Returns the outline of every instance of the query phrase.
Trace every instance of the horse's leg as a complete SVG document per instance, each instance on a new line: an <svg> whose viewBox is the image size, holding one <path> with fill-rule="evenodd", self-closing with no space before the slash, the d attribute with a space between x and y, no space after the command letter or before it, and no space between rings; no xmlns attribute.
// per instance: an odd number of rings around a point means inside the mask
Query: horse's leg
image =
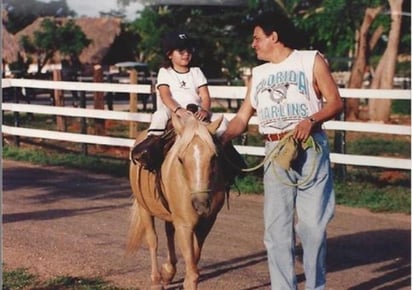
<svg viewBox="0 0 412 290"><path fill-rule="evenodd" d="M142 220L146 225L146 230L145 235L146 239L149 249L151 260L151 290L162 290L163 288L161 281L161 275L159 271L158 264L157 254L158 246L158 240L155 228L154 217L148 212L143 208L141 208L141 216Z"/></svg>
<svg viewBox="0 0 412 290"><path fill-rule="evenodd" d="M214 216L209 217L206 219L200 219L195 229L195 233L194 250L195 260L196 264L200 261L201 251L206 238L210 232L216 220L217 216L218 215L214 215Z"/></svg>
<svg viewBox="0 0 412 290"><path fill-rule="evenodd" d="M162 265L161 272L162 279L165 284L169 284L173 279L176 273L176 266L177 260L175 248L175 239L174 241L175 234L175 230L173 224L170 222L165 222L165 228L167 239L167 245L168 251L167 262Z"/></svg>
<svg viewBox="0 0 412 290"><path fill-rule="evenodd" d="M199 274L196 261L195 262L194 245L195 240L194 233L192 227L185 225L176 225L175 223L176 237L177 241L182 254L183 258L185 262L185 276L183 285L185 290L196 290L198 284Z"/></svg>

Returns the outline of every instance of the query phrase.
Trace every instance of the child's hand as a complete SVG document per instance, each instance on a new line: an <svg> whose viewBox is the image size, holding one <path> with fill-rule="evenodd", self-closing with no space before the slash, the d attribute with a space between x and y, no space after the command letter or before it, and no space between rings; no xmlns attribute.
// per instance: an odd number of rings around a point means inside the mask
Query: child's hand
<svg viewBox="0 0 412 290"><path fill-rule="evenodd" d="M183 108L180 108L174 113L180 117L188 117L194 114L192 112L187 110Z"/></svg>
<svg viewBox="0 0 412 290"><path fill-rule="evenodd" d="M209 118L209 112L203 109L200 110L194 114L196 118L202 121L207 121Z"/></svg>

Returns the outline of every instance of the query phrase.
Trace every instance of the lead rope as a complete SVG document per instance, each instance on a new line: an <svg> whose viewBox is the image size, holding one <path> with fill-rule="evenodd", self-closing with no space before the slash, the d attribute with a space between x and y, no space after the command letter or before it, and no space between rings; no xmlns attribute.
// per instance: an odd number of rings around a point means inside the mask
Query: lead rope
<svg viewBox="0 0 412 290"><path fill-rule="evenodd" d="M284 180L277 172L275 168L275 164L274 159L278 156L280 151L280 147L286 143L293 133L292 131L279 141L276 145L264 158L260 163L255 166L248 168L239 168L243 172L251 172L256 170L263 166L268 161L272 168L274 175L284 184L289 186L294 187L300 186L310 181L314 177L315 167L315 163L313 160L310 173L305 179L299 182L294 183L289 180ZM315 149L315 151L321 152L321 148L315 141L312 136L309 136L312 140L307 139L314 145L312 145ZM232 164L233 168L236 166ZM287 172L287 170L284 171Z"/></svg>
<svg viewBox="0 0 412 290"><path fill-rule="evenodd" d="M290 179L288 180L283 179L278 173L276 170L274 162L270 162L272 163L272 167L271 165L274 175L285 185L287 185L293 187L297 187L305 184L310 181L314 177L315 167L315 163L312 159L310 174L306 176L306 178L299 182L293 183ZM284 171L287 172L287 170Z"/></svg>

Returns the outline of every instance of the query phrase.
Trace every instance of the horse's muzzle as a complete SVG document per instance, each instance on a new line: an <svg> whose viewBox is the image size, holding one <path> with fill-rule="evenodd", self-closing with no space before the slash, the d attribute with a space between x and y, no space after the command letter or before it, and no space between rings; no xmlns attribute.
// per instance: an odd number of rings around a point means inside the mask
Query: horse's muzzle
<svg viewBox="0 0 412 290"><path fill-rule="evenodd" d="M192 192L191 197L192 195L192 204L193 208L197 213L200 216L205 216L209 215L211 208L210 191L211 190L208 190L204 191Z"/></svg>

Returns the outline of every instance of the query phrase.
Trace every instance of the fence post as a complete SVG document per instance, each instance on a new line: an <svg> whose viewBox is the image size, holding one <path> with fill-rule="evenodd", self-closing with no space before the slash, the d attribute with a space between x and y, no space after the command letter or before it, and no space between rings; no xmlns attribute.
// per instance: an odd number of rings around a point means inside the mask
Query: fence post
<svg viewBox="0 0 412 290"><path fill-rule="evenodd" d="M345 131L341 130L337 130L335 131L334 140L334 152L339 153L345 154L346 152L346 136ZM346 165L342 164L335 164L334 167L334 173L336 180L343 181L347 180L346 179ZM335 119L340 121L344 121L345 119L345 114L343 110ZM343 99L344 105L344 109L346 106L346 99Z"/></svg>
<svg viewBox="0 0 412 290"><path fill-rule="evenodd" d="M14 87L14 101L15 103L19 103L21 91L21 88L17 87ZM13 113L14 117L14 125L15 127L19 127L20 125L20 116L19 112L15 112ZM19 147L20 143L20 136L16 135L15 134L14 141L15 146Z"/></svg>
<svg viewBox="0 0 412 290"><path fill-rule="evenodd" d="M137 93L130 93L129 110L131 112L137 112ZM129 136L130 138L134 138L136 137L137 129L137 125L135 121L130 121L129 124ZM131 69L129 73L130 77L130 84L137 84L138 82L138 77L137 72L135 69Z"/></svg>
<svg viewBox="0 0 412 290"><path fill-rule="evenodd" d="M64 96L63 91L59 89L55 89L54 91L54 95L55 105L58 106L63 106L64 108ZM66 117L62 116L56 116L56 125L58 130L61 131L66 132L67 130L67 126ZM53 70L53 80L56 81L61 81L62 79L61 74L61 70Z"/></svg>
<svg viewBox="0 0 412 290"><path fill-rule="evenodd" d="M113 105L114 93L112 92L107 92L105 96L107 106L108 110L113 110ZM112 83L113 83L113 74L109 72L109 74L107 76L107 82Z"/></svg>
<svg viewBox="0 0 412 290"><path fill-rule="evenodd" d="M80 94L80 107L82 108L86 108L87 103L86 100L86 93L85 91L81 91ZM81 120L81 133L83 134L87 134L87 119L84 117L82 117ZM87 143L82 143L81 146L82 152L84 156L87 156L88 154L88 148Z"/></svg>
<svg viewBox="0 0 412 290"><path fill-rule="evenodd" d="M104 110L104 104L105 106L104 97L104 93L102 92L94 92L94 109L99 109ZM94 119L94 123L95 133L97 135L105 136L106 135L105 130L105 120L103 119ZM95 65L94 67L93 78L93 82L97 83L101 83L103 81L103 77L102 66L100 65ZM97 145L98 149L101 145Z"/></svg>

